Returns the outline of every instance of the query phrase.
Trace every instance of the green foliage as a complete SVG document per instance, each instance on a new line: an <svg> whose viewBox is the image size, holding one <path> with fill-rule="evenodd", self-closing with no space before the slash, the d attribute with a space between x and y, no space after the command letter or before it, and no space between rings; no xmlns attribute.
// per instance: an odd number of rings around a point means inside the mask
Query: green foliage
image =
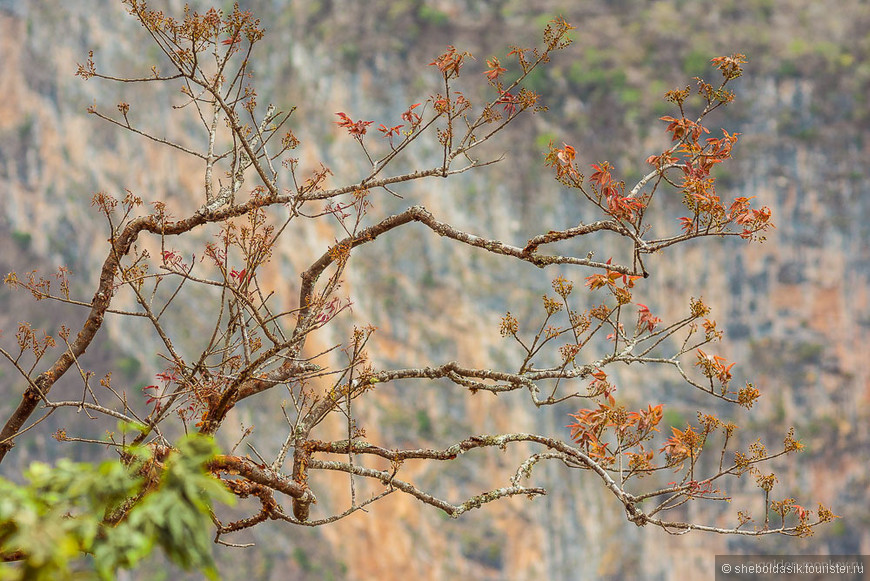
<svg viewBox="0 0 870 581"><path fill-rule="evenodd" d="M20 579L49 580L72 578L74 571L88 567L79 557L90 555L89 563L101 579L114 579L117 568L132 568L159 546L173 562L187 569L197 568L210 578L217 578L211 553L211 506L213 501L230 502L233 497L220 482L206 473L202 465L217 451L210 438L191 436L180 441L177 452L170 454L154 486L149 486L145 476L158 466L147 449L130 450L133 460L127 466L117 461L108 461L98 465L61 460L54 468L42 463L34 463L25 474L28 483L22 486L0 478L0 554L7 555L20 551L24 558L18 566L7 565L0 570L0 580ZM109 524L108 517L125 509L129 500L140 495L142 499L133 505L117 525Z"/></svg>
<svg viewBox="0 0 870 581"><path fill-rule="evenodd" d="M449 22L449 18L447 14L433 7L423 4L418 8L418 17L424 22L436 26L446 26Z"/></svg>
<svg viewBox="0 0 870 581"><path fill-rule="evenodd" d="M707 75L709 70L709 65L711 50L704 47L704 49L695 49L688 53L683 59L683 72L690 77L703 77Z"/></svg>
<svg viewBox="0 0 870 581"><path fill-rule="evenodd" d="M568 72L567 77L574 86L580 95L586 97L603 95L609 92L620 90L628 82L624 67L614 65L618 60L613 53L600 50L590 46L582 54L580 59L573 62Z"/></svg>
<svg viewBox="0 0 870 581"><path fill-rule="evenodd" d="M547 69L539 67L530 72L523 83L523 86L529 90L538 93L543 93L553 83L549 77Z"/></svg>
<svg viewBox="0 0 870 581"><path fill-rule="evenodd" d="M312 564L310 558L308 554L305 550L300 547L294 547L292 554L294 559L299 566L303 572L310 572L312 569Z"/></svg>
<svg viewBox="0 0 870 581"><path fill-rule="evenodd" d="M538 134L535 138L535 148L544 152L546 152L552 144L556 143L559 136L556 132L548 131Z"/></svg>
<svg viewBox="0 0 870 581"><path fill-rule="evenodd" d="M417 432L424 438L430 438L434 435L433 423L431 418L426 410L422 409L418 409L416 412L417 426Z"/></svg>
<svg viewBox="0 0 870 581"><path fill-rule="evenodd" d="M126 356L116 359L116 369L128 380L135 379L138 375L142 366L140 361L136 357L130 356Z"/></svg>
<svg viewBox="0 0 870 581"><path fill-rule="evenodd" d="M468 534L462 535L460 541L462 545L462 554L468 558L490 568L499 569L503 566L504 558L504 539L492 531L484 531L483 534Z"/></svg>
<svg viewBox="0 0 870 581"><path fill-rule="evenodd" d="M28 232L27 232L17 230L12 232L12 236L13 240L19 248L21 250L25 250L29 248L32 240L32 235Z"/></svg>
<svg viewBox="0 0 870 581"><path fill-rule="evenodd" d="M687 425L689 418L679 411L670 407L665 407L663 414L663 424L667 426L677 426L681 427Z"/></svg>

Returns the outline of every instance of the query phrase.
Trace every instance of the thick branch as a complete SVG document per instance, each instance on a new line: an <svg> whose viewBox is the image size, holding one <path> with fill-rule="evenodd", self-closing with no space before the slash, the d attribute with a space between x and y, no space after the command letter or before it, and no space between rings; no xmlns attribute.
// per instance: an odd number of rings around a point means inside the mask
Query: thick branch
<svg viewBox="0 0 870 581"><path fill-rule="evenodd" d="M534 253L540 245L546 244L569 239L603 230L609 230L625 236L630 236L629 232L617 222L613 220L601 220L588 225L581 224L575 227L559 231L550 231L545 234L538 235L530 239L523 251L527 253ZM614 267L610 270L616 270Z"/></svg>
<svg viewBox="0 0 870 581"><path fill-rule="evenodd" d="M74 361L82 355L93 340L103 321L104 315L110 303L114 290L113 281L119 265L120 256L126 254L139 231L128 227L115 242L112 250L106 259L101 270L98 287L91 304L91 310L81 329L67 351L62 354L49 369L39 375L32 386L26 389L18 406L0 432L0 463L14 444L14 438L34 411L42 398L46 397L54 384L72 365Z"/></svg>
<svg viewBox="0 0 870 581"><path fill-rule="evenodd" d="M246 214L256 208L274 203L273 199L265 197L252 200L244 204L225 208L207 215L201 212L182 220L167 223L156 215L140 217L128 223L117 237L112 240L112 247L101 268L97 290L91 302L90 312L70 347L45 371L39 375L24 393L21 401L0 432L0 463L14 444L14 439L36 408L38 404L72 365L75 360L83 355L101 327L115 290L115 278L119 268L121 257L126 255L143 230L160 235L180 235L204 224Z"/></svg>
<svg viewBox="0 0 870 581"><path fill-rule="evenodd" d="M208 469L217 472L229 472L236 473L253 482L283 493L296 499L300 499L310 503L316 503L316 497L307 486L302 485L279 473L275 472L264 466L261 466L246 458L235 456L219 455L208 463Z"/></svg>
<svg viewBox="0 0 870 581"><path fill-rule="evenodd" d="M483 238L460 230L447 223L439 221L423 206L415 205L401 213L387 217L380 222L340 241L338 245L354 248L375 240L379 236L389 231L414 221L424 224L439 235L497 254L516 258L542 268L554 264L569 264L603 269L629 275L636 274L634 270L625 266L601 263L587 258L579 258L571 256L539 255L533 251L539 245L549 241L539 237L533 238L525 248L510 245L500 241ZM334 256L327 251L302 274L302 283L300 291L300 324L305 324L311 304L315 284L323 271L335 261ZM592 225L579 227L577 232L559 239L571 237L598 230L606 229L623 232L614 222L597 222Z"/></svg>

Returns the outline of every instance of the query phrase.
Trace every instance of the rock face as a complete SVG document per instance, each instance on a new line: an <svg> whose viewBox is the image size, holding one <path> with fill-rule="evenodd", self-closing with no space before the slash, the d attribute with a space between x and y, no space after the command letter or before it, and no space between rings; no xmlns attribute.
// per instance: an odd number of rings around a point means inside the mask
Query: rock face
<svg viewBox="0 0 870 581"><path fill-rule="evenodd" d="M477 56L466 78L469 98L486 88L476 77L488 55L508 53L507 43L532 46L548 16L561 13L578 28L576 45L531 81L551 109L522 123L506 135L496 155L506 150L510 161L458 180L434 183L375 200L374 214L385 215L416 202L478 234L522 244L534 230L571 226L592 215L544 173L540 157L548 141L574 143L584 164L610 158L627 180L644 172L643 159L664 147L662 92L708 70L706 60L721 53L744 52L752 59L734 104L715 120L742 134L732 163L718 174L722 196L753 195L772 208L777 228L761 246L709 240L652 257L648 266L653 275L635 295L668 321L685 314L690 297L702 295L727 333L720 352L741 364L734 380L753 379L763 398L751 414L714 406L684 389L669 371L618 370L619 395L633 402L664 401L685 422L700 408L722 414L775 446L791 424L809 451L780 470L780 495L816 499L847 517L806 540L721 538L696 534L672 536L626 523L619 508L588 475L548 465L534 474L552 493L543 499L506 501L451 521L410 499L393 495L365 512L315 531L265 526L249 535L258 546L244 556L221 552L225 578L470 579L676 579L709 577L715 553L854 554L870 552L867 497L870 313L870 235L869 142L870 16L859 0L842 2L834 12L812 2L695 3L659 2L640 11L616 2L536 2L534 10L512 0L354 3L288 0L250 3L270 31L256 70L261 101L300 107L294 130L302 140L301 163L314 169L321 160L333 171L335 184L358 180L362 159L333 129L334 111L346 111L355 118L390 119L438 89L427 64L450 43ZM35 0L29 3L0 2L0 202L0 233L6 270L72 268L80 294L88 292L102 257L105 228L89 204L93 192L130 190L146 199L166 199L181 212L198 206L202 180L197 168L168 149L107 127L84 113L92 101L110 107L124 99L155 134L190 139L190 128L165 111L174 95L160 90L143 95L72 76L91 48L107 71L146 71L153 57L139 27L115 3ZM457 360L470 365L509 365L509 350L498 334L498 319L507 310L528 318L556 273L521 268L448 244L426 231L409 229L356 256L345 283L354 300L353 320L379 327L372 353L376 365L422 365ZM452 385L384 388L361 414L369 436L400 446L414 432L438 444L452 444L456 434L533 431L563 436L571 407L535 411L520 397L469 397ZM420 467L412 476L455 501L507 483L519 454L475 456L459 466ZM154 377L157 345L110 320L95 365L116 368L124 360L134 386ZM292 279L332 241L330 229L313 227L290 236L276 256L275 286ZM725 511L689 506L686 514L732 523L737 507L758 502L751 482L744 482ZM1 329L14 329L26 303L2 291ZM50 453L49 430L20 446L19 464ZM347 483L330 482L319 496L327 509L341 510L347 504ZM258 403L238 410L241 422L265 427L275 406ZM4 412L22 389L7 370L0 378ZM598 258L615 251L605 239L589 243ZM420 151L413 163L429 163L437 153ZM582 286L583 272L568 275Z"/></svg>

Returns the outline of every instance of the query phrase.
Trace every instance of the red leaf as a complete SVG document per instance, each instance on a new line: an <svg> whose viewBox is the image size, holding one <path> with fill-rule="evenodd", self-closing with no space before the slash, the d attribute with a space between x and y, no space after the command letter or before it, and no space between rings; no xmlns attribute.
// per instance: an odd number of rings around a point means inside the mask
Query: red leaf
<svg viewBox="0 0 870 581"><path fill-rule="evenodd" d="M340 117L340 121L334 122L339 126L347 129L352 136L359 138L366 134L367 126L373 124L373 121L362 121L362 120L355 122L344 113L342 111L335 114Z"/></svg>
<svg viewBox="0 0 870 581"><path fill-rule="evenodd" d="M498 58L494 57L486 61L488 66L490 67L484 74L491 82L496 80L501 74L505 73L507 69L501 67Z"/></svg>
<svg viewBox="0 0 870 581"><path fill-rule="evenodd" d="M604 189L613 179L610 172L613 168L609 163L605 161L600 166L597 164L592 164L591 167L596 171L589 177L590 181L600 184Z"/></svg>

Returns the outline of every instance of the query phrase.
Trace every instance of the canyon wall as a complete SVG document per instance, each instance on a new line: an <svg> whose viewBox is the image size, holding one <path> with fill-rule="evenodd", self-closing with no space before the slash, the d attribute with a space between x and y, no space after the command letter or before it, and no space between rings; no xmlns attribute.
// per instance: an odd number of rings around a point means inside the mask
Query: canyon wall
<svg viewBox="0 0 870 581"><path fill-rule="evenodd" d="M718 352L738 363L735 381L753 380L763 396L751 413L715 405L684 387L671 370L614 369L619 396L634 405L663 400L675 419L690 420L698 409L716 412L776 445L791 425L808 450L779 468L781 494L821 501L845 517L807 539L740 539L693 533L678 537L626 523L620 508L589 475L548 465L534 475L551 493L545 498L508 500L451 520L412 499L394 495L347 519L315 530L270 525L243 535L256 548L217 550L226 579L399 579L674 579L711 577L714 554L772 552L787 554L870 553L867 497L870 310L870 196L867 162L870 157L870 17L862 1L841 2L835 11L813 2L544 2L443 0L350 3L322 1L243 2L266 23L268 37L254 57L260 102L299 106L291 127L301 140L300 165L310 171L322 162L332 170L331 184L353 183L364 169L362 157L333 125L335 111L385 123L438 89L438 78L429 64L449 43L478 57L463 75L469 98L487 95L481 74L486 57L536 43L547 19L560 14L577 27L575 44L529 80L550 108L515 125L491 151L507 161L454 180L427 182L373 199L372 219L420 202L444 219L480 235L522 245L532 232L569 227L594 215L550 178L541 161L548 142L575 144L583 164L609 159L626 180L642 176L645 159L667 145L660 116L671 112L660 96L697 75L713 75L708 58L736 51L749 55L746 76L735 85L739 99L711 121L742 134L732 161L718 173L722 196L753 195L773 209L776 228L763 244L706 240L653 256L635 297L668 321L685 314L692 296L703 296L727 335ZM114 2L0 1L0 239L6 271L53 270L62 263L74 271L74 289L87 301L105 250L106 227L89 203L94 192L131 190L147 201L164 198L180 214L202 204L200 168L174 151L108 126L84 112L94 102L109 108L124 99L153 133L184 141L197 139L181 113L166 111L177 96L169 89L132 89L72 77L91 49L104 70L128 74L145 71L156 56L139 26ZM530 321L551 279L563 273L581 287L586 272L520 266L446 242L423 228L411 227L355 254L345 282L354 309L321 344L327 348L352 323L378 326L371 350L376 366L414 366L457 360L472 366L509 365L512 350L498 334L499 318L508 310ZM359 412L370 437L399 445L421 431L432 444L451 444L457 434L527 431L565 437L572 404L536 411L521 394L468 396L453 385L383 386ZM410 476L456 500L505 484L521 455L511 451L469 458L458 466L412 467ZM124 369L131 392L160 371L156 338L130 333L121 319L108 319L101 344L90 352L94 369ZM332 242L333 230L313 223L289 235L273 260L271 286L294 288L301 269ZM93 449L60 448L49 436L63 420L53 420L19 440L13 466L66 454L94 457ZM2 289L4 341L24 316L48 328L76 311L50 310ZM241 405L232 421L264 428L280 418L280 393ZM731 523L737 507L759 501L753 482L746 479L734 489L733 508L688 507L685 515ZM347 482L318 481L323 510L346 508ZM23 387L7 369L0 376L4 412L11 409ZM620 251L608 238L577 242L603 258ZM183 321L191 337L204 325L192 304ZM421 149L408 164L430 166L439 152ZM162 3L180 15L180 1Z"/></svg>

